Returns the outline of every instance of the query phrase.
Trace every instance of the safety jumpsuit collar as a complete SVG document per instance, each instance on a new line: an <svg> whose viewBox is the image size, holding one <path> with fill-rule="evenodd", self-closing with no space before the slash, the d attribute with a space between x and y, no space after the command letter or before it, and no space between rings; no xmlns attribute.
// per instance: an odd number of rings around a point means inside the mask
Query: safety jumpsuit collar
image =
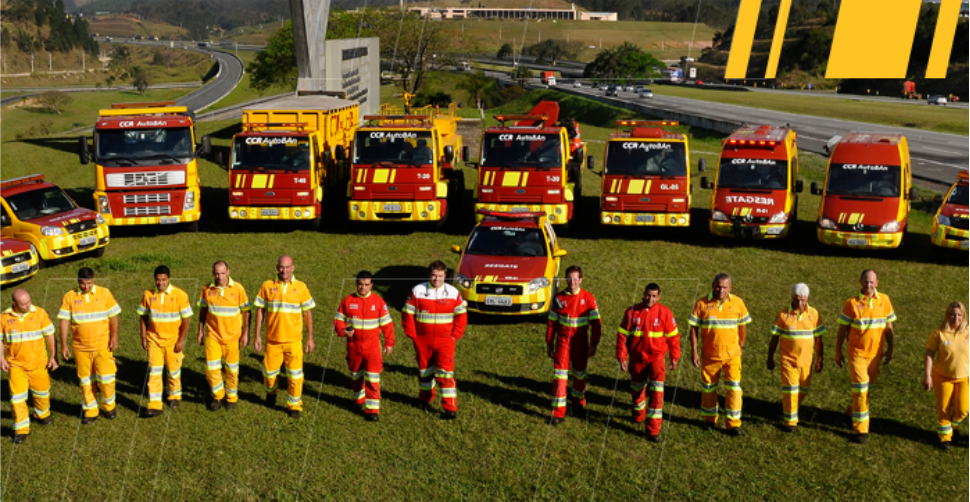
<svg viewBox="0 0 970 502"><path fill-rule="evenodd" d="M718 301L714 298L713 292L709 292L708 296L707 297L707 301L716 301L718 306L719 311L723 306L725 302L726 303L729 301L733 300L733 295L729 293L727 298L724 302Z"/></svg>
<svg viewBox="0 0 970 502"><path fill-rule="evenodd" d="M583 290L581 287L576 293L572 293L568 288L563 291L563 292L568 295L573 296L579 295Z"/></svg>
<svg viewBox="0 0 970 502"><path fill-rule="evenodd" d="M801 321L804 314L808 312L809 308L811 308L809 304L806 301L806 307L804 312L798 312L798 311L793 305L789 304L788 313L790 316L793 312L798 314L798 320Z"/></svg>
<svg viewBox="0 0 970 502"><path fill-rule="evenodd" d="M436 292L445 288L445 283L443 282L441 286L437 288L436 288L432 286L430 281L427 281L426 284L428 289Z"/></svg>
<svg viewBox="0 0 970 502"><path fill-rule="evenodd" d="M12 306L5 310L4 313L11 314L15 316L21 321L29 314L37 311L36 307L32 303L28 312L22 314L16 311Z"/></svg>
<svg viewBox="0 0 970 502"><path fill-rule="evenodd" d="M364 299L365 299L369 298L372 294L372 292L369 292L365 295L360 295L359 293L355 292L354 295L359 298Z"/></svg>
<svg viewBox="0 0 970 502"><path fill-rule="evenodd" d="M296 279L295 275L291 275L290 279L289 281L285 281L281 280L277 275L277 277L274 281L275 284L279 285L283 284L283 293L286 293L286 288L287 290L288 285L295 283Z"/></svg>
<svg viewBox="0 0 970 502"><path fill-rule="evenodd" d="M79 295L83 295L87 296L89 294L96 294L97 286L93 285L90 292L88 293L84 293L80 288L80 286L77 290L77 294Z"/></svg>
<svg viewBox="0 0 970 502"><path fill-rule="evenodd" d="M866 302L872 309L872 300L880 298L878 292L878 290L874 289L872 297L867 297L864 293L860 292L859 297L859 302Z"/></svg>
<svg viewBox="0 0 970 502"><path fill-rule="evenodd" d="M172 286L170 283L169 285L164 291L160 291L156 286L155 290L155 294L166 294L171 295L172 290Z"/></svg>
<svg viewBox="0 0 970 502"><path fill-rule="evenodd" d="M234 283L231 277L229 276L228 281L226 286L218 286L214 279L210 284L210 288L219 288L220 292L220 296L224 296L225 289L233 287Z"/></svg>

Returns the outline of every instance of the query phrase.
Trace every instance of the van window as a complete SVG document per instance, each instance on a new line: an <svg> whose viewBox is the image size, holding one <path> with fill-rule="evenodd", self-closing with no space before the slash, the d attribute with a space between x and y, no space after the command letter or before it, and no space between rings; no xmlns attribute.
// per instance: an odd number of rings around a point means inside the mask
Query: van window
<svg viewBox="0 0 970 502"><path fill-rule="evenodd" d="M901 166L850 164L831 164L829 170L826 190L826 194L839 195L856 195L863 196L900 197L901 171Z"/></svg>

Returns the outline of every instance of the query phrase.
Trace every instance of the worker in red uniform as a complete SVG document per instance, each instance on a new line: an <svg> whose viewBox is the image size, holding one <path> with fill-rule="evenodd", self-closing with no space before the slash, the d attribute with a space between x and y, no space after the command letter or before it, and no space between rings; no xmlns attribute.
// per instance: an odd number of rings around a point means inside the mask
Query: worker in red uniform
<svg viewBox="0 0 970 502"><path fill-rule="evenodd" d="M632 413L637 424L646 422L647 440L658 443L661 424L665 373L665 358L669 349L671 370L676 370L681 354L679 331L674 317L669 308L660 304L661 290L659 284L651 283L644 289L642 302L628 308L618 329L616 348L616 355L622 370L630 373L633 404ZM646 394L649 389L649 404Z"/></svg>
<svg viewBox="0 0 970 502"><path fill-rule="evenodd" d="M569 385L568 379L572 376L572 385L569 391L569 398L573 405L573 414L578 416L585 407L585 394L588 359L594 356L601 337L601 322L595 298L592 294L581 288L583 275L581 267L573 265L566 269L567 289L554 295L548 318L546 337L547 353L554 363L553 410L550 424L557 425L563 421L566 413L566 396ZM592 335L588 336L591 327Z"/></svg>
<svg viewBox="0 0 970 502"><path fill-rule="evenodd" d="M426 409L430 409L435 393L435 382L441 387L443 413L440 418L447 420L457 419L457 391L454 373L454 357L456 341L462 338L467 322L466 304L455 287L444 283L448 267L440 261L434 261L429 268L429 281L413 287L402 311L402 323L406 335L414 342L419 372L419 398Z"/></svg>
<svg viewBox="0 0 970 502"><path fill-rule="evenodd" d="M367 270L358 273L356 277L356 293L350 295L342 301L334 318L334 325L338 337L347 337L347 361L353 380L353 390L357 404L363 407L366 421L378 421L380 406L380 377L383 365L380 334L384 334L384 344L383 355L390 355L395 344L393 324L387 305L381 297L372 293L373 275Z"/></svg>

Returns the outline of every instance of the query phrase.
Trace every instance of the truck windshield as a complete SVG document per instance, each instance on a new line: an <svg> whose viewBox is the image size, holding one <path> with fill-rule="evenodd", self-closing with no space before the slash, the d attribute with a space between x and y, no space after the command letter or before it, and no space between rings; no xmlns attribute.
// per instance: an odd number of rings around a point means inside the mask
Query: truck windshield
<svg viewBox="0 0 970 502"><path fill-rule="evenodd" d="M311 165L310 152L310 145L308 137L277 136L248 136L235 138L233 146L232 158L230 169L259 170L283 170L296 171L309 170Z"/></svg>
<svg viewBox="0 0 970 502"><path fill-rule="evenodd" d="M722 188L755 189L766 189L777 190L788 189L788 162L783 160L738 158L722 158L719 169L717 180L717 187Z"/></svg>
<svg viewBox="0 0 970 502"><path fill-rule="evenodd" d="M42 190L35 190L14 195L5 199L19 220L25 221L61 213L75 209L75 205L67 195L60 189L56 187L52 187Z"/></svg>
<svg viewBox="0 0 970 502"><path fill-rule="evenodd" d="M901 186L901 166L849 164L832 164L829 168L826 193L836 195L855 195L889 197L899 197Z"/></svg>
<svg viewBox="0 0 970 502"><path fill-rule="evenodd" d="M562 167L562 148L560 134L545 134L524 132L514 133L496 133L486 134L483 141L481 156L481 167L524 167L557 168Z"/></svg>
<svg viewBox="0 0 970 502"><path fill-rule="evenodd" d="M430 131L392 131L361 131L357 133L355 139L354 164L373 164L384 162L419 165L433 164L434 154L432 136Z"/></svg>
<svg viewBox="0 0 970 502"><path fill-rule="evenodd" d="M470 238L466 254L479 255L519 257L538 257L547 255L543 233L539 229L533 228L490 226L480 226L475 229Z"/></svg>
<svg viewBox="0 0 970 502"><path fill-rule="evenodd" d="M607 154L605 164L605 174L631 176L686 176L687 172L686 147L684 143L645 141L609 141L607 148Z"/></svg>
<svg viewBox="0 0 970 502"><path fill-rule="evenodd" d="M952 191L950 195L947 200L947 203L952 204L966 206L970 205L970 201L968 201L968 185L957 185Z"/></svg>
<svg viewBox="0 0 970 502"><path fill-rule="evenodd" d="M161 164L183 163L194 156L192 130L187 127L174 128L98 130L96 136L96 149L98 162L106 167L129 166L138 162L150 161Z"/></svg>

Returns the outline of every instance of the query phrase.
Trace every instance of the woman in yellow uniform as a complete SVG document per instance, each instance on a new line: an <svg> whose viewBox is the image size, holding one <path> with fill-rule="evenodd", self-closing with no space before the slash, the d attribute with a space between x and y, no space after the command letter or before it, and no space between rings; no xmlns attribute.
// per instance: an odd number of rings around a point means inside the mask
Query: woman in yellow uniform
<svg viewBox="0 0 970 502"><path fill-rule="evenodd" d="M924 389L928 392L936 388L937 418L938 422L937 433L940 439L939 447L944 450L950 449L954 426L959 424L967 415L970 402L968 395L968 375L970 375L970 340L968 336L966 309L962 303L954 302L947 307L945 318L938 329L931 334L926 344Z"/></svg>

